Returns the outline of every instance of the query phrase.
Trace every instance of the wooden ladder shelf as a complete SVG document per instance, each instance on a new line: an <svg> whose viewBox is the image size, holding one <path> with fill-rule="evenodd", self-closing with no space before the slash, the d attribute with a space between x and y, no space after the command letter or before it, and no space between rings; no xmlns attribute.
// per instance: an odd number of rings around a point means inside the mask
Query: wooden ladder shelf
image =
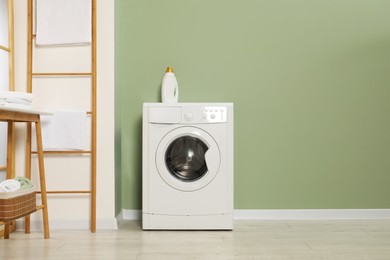
<svg viewBox="0 0 390 260"><path fill-rule="evenodd" d="M33 0L28 0L28 55L27 88L27 92L33 93L33 78L40 77L51 77L57 79L80 77L91 77L91 110L86 113L91 116L91 149L86 151L43 151L45 155L55 154L59 156L64 155L89 155L91 160L90 186L90 190L51 190L47 191L47 194L90 194L90 200L91 209L90 214L90 229L92 233L96 232L96 126L97 93L96 80L97 71L96 58L96 0L91 0L92 8L92 14L91 27L92 31L91 44L91 71L85 72L34 72L33 67L35 35L34 32L34 15L35 15L34 11ZM31 157L38 152L32 151L31 142L32 131L30 126L27 130L26 169L26 176L27 178L31 177ZM30 222L29 217L26 218L26 223ZM44 48L40 48L41 52Z"/></svg>

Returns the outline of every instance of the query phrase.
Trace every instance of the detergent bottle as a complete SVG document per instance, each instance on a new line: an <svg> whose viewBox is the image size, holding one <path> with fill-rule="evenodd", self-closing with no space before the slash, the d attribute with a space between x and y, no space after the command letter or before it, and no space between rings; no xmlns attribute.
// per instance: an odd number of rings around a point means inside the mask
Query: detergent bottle
<svg viewBox="0 0 390 260"><path fill-rule="evenodd" d="M163 103L177 103L178 101L178 84L175 76L173 72L173 68L169 66L168 68L167 66L166 72L162 80L161 88L162 100Z"/></svg>

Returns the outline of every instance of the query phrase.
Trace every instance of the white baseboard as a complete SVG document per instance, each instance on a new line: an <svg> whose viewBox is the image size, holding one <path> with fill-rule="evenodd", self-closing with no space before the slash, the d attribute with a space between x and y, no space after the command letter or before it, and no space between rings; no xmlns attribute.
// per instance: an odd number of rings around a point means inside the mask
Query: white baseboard
<svg viewBox="0 0 390 260"><path fill-rule="evenodd" d="M344 220L353 219L390 219L390 209L303 209L299 210L234 210L234 219L237 220L335 220L346 219ZM136 210L122 209L118 216L117 215L118 222L125 220L139 220L142 216L141 210Z"/></svg>
<svg viewBox="0 0 390 260"><path fill-rule="evenodd" d="M118 214L116 218L118 222L119 223L124 220L140 220L142 217L142 211L140 210L136 210L122 209L119 214Z"/></svg>
<svg viewBox="0 0 390 260"><path fill-rule="evenodd" d="M257 220L323 220L354 219L390 219L390 209L304 209L300 210L234 210L234 219L239 220L248 220L252 219Z"/></svg>
<svg viewBox="0 0 390 260"><path fill-rule="evenodd" d="M49 219L49 226L50 230L90 230L90 220L63 220ZM117 221L114 217L109 219L100 219L96 220L96 230L117 230L118 228ZM43 231L43 224L41 220L31 220L30 225L31 231ZM16 221L17 230L24 230L24 218Z"/></svg>
<svg viewBox="0 0 390 260"><path fill-rule="evenodd" d="M234 210L234 219L237 220L338 220L342 219L346 220L369 219L390 219L390 209L303 209L299 210ZM122 209L116 218L104 219L98 219L96 223L97 230L118 230L118 223L124 220L140 220L142 217L142 210L136 210ZM50 230L90 230L90 220L62 220L50 219ZM38 220L31 220L31 231L43 231L42 221ZM24 219L17 220L17 229L22 230L24 226Z"/></svg>

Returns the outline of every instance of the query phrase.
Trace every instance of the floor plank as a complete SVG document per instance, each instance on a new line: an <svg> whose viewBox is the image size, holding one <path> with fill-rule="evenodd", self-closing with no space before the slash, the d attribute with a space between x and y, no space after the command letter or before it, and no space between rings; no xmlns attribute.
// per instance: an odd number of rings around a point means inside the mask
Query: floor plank
<svg viewBox="0 0 390 260"><path fill-rule="evenodd" d="M51 259L55 260L70 259L131 259L138 260L161 259L203 259L228 260L232 259L241 260L247 259L284 260L334 260L386 260L390 260L390 220L312 221L236 221L234 231L142 231L138 221L126 221L121 223L118 231L99 231L93 235L87 231L51 231L51 239L45 240L42 233L36 232L27 235L19 231L12 233L9 240L0 239L0 259L14 260L19 259Z"/></svg>

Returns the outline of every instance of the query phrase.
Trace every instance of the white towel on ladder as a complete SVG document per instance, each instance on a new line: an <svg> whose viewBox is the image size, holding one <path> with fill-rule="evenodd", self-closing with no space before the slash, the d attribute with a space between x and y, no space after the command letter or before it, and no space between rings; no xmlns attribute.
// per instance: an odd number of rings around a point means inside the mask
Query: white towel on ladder
<svg viewBox="0 0 390 260"><path fill-rule="evenodd" d="M91 0L37 0L36 13L36 21L37 25L36 34L36 44L40 45L83 44L91 42L91 20L92 14Z"/></svg>
<svg viewBox="0 0 390 260"><path fill-rule="evenodd" d="M53 115L42 115L41 118L42 140L43 150L86 150L86 132L87 116L86 111L65 110L63 111L50 111Z"/></svg>

